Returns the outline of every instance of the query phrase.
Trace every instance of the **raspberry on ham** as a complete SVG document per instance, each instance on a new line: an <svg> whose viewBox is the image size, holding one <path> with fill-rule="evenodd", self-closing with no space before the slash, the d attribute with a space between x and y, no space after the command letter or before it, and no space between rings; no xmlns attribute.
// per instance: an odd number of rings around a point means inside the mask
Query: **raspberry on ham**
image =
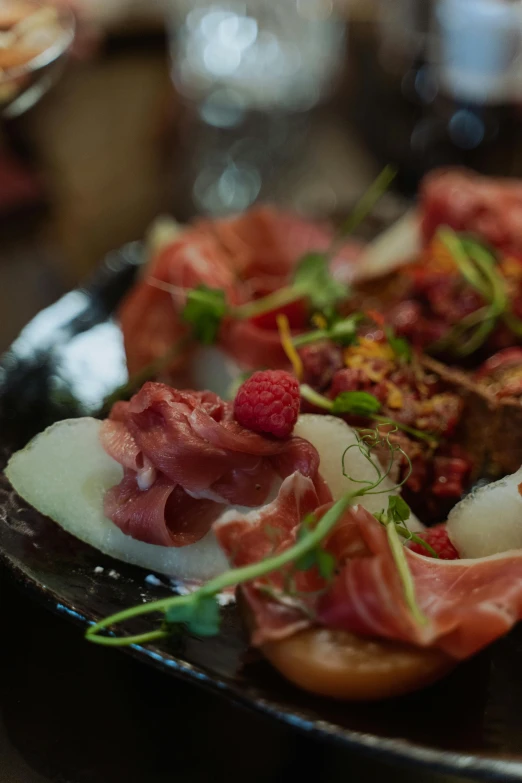
<svg viewBox="0 0 522 783"><path fill-rule="evenodd" d="M431 528L419 535L427 544L429 544L442 560L452 560L459 559L459 555L456 549L450 541L445 524L440 524ZM431 553L420 544L414 543L409 546L411 550L419 554L431 557Z"/></svg>
<svg viewBox="0 0 522 783"><path fill-rule="evenodd" d="M270 370L256 372L240 386L234 404L234 416L241 425L253 431L264 434L270 434L280 438L287 438L292 432L298 418L300 405L300 392L298 380L288 372L280 370Z"/></svg>

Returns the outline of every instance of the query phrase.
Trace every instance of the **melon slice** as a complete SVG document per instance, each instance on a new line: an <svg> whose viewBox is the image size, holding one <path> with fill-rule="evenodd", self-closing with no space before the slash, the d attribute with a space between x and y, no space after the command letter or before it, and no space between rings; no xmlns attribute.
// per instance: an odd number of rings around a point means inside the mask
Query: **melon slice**
<svg viewBox="0 0 522 783"><path fill-rule="evenodd" d="M197 543L180 548L159 546L140 542L126 535L103 514L103 498L106 490L120 481L123 475L122 467L104 451L99 440L100 421L90 418L81 418L61 421L53 425L40 434L25 448L12 456L4 472L18 494L42 513L50 517L68 532L106 554L118 559L156 572L183 579L208 579L228 569L227 561L211 532Z"/></svg>
<svg viewBox="0 0 522 783"><path fill-rule="evenodd" d="M105 492L120 481L123 475L122 467L103 450L99 439L100 421L92 418L67 419L56 423L37 436L22 450L14 454L9 461L5 473L17 493L40 512L50 517L69 533L100 551L117 559L180 579L206 580L226 570L227 561L211 530L200 542L180 548L159 546L140 542L126 535L103 514L103 500ZM294 432L314 444L320 453L322 477L328 482L335 500L357 485L342 475L342 455L347 446L356 443L355 432L336 417L308 414L300 417ZM349 473L359 479L373 478L373 470L355 447L348 452L345 464ZM361 504L371 512L381 511L387 504L387 494L363 497ZM381 488L392 490L392 483L386 479ZM411 525L412 529L422 528L414 517ZM234 507L224 506L224 514Z"/></svg>
<svg viewBox="0 0 522 783"><path fill-rule="evenodd" d="M478 488L456 505L449 514L447 529L452 542L462 558L477 558L522 548L522 498L519 488L522 482L522 467L517 472L491 484Z"/></svg>
<svg viewBox="0 0 522 783"><path fill-rule="evenodd" d="M346 473L359 481L374 481L376 477L375 470L356 447L357 440L355 431L342 420L333 416L314 414L305 414L300 416L293 433L308 440L318 449L320 457L320 472L328 484L335 501L345 493L357 489L361 486L343 475L343 455L346 451L344 462ZM359 503L372 514L387 509L389 494L398 494L391 479L385 478L379 488L387 493L362 496ZM412 514L408 522L411 531L422 530L424 525Z"/></svg>

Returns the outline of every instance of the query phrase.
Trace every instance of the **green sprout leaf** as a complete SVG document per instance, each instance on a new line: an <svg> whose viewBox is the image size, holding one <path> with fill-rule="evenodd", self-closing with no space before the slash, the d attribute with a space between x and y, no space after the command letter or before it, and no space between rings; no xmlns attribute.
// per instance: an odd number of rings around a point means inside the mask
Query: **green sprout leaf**
<svg viewBox="0 0 522 783"><path fill-rule="evenodd" d="M393 329L389 326L384 329L388 343L392 349L397 358L405 362L411 361L412 355L412 349L410 344L405 338L396 336Z"/></svg>
<svg viewBox="0 0 522 783"><path fill-rule="evenodd" d="M334 574L336 566L336 559L332 554L323 549L319 549L317 552L317 565L320 575L326 580L330 580Z"/></svg>
<svg viewBox="0 0 522 783"><path fill-rule="evenodd" d="M327 255L322 253L309 253L302 258L296 269L294 277L294 286L302 295L307 297L314 309L327 314L331 313L336 303L346 298L348 294L347 286L335 280L330 273Z"/></svg>
<svg viewBox="0 0 522 783"><path fill-rule="evenodd" d="M321 576L326 580L330 580L334 573L336 565L335 557L318 545L309 551L295 562L294 566L296 570L307 571L316 566ZM304 519L299 528L297 535L297 541L303 541L312 533L315 522L313 515L309 515Z"/></svg>
<svg viewBox="0 0 522 783"><path fill-rule="evenodd" d="M357 338L357 327L365 317L363 313L356 313L346 318L340 318L333 312L328 328L318 329L295 336L292 341L295 347L298 348L323 340L330 340L342 346L346 346L352 344Z"/></svg>
<svg viewBox="0 0 522 783"><path fill-rule="evenodd" d="M220 289L214 289L202 285L188 291L187 301L182 313L183 320L191 325L195 338L204 344L211 345L216 341L221 322L227 311L224 291Z"/></svg>
<svg viewBox="0 0 522 783"><path fill-rule="evenodd" d="M165 613L165 623L169 626L185 625L190 632L199 636L211 636L215 635L219 632L220 622L220 608L215 596L210 595L208 596L200 596L194 602L177 605L175 604L169 607Z"/></svg>
<svg viewBox="0 0 522 783"><path fill-rule="evenodd" d="M395 523L405 523L409 518L411 513L408 505L400 495L391 495L388 500L388 508L387 515L390 520Z"/></svg>
<svg viewBox="0 0 522 783"><path fill-rule="evenodd" d="M371 416L376 413L381 409L381 403L375 396L367 392L355 391L340 392L333 401L331 411L334 415L351 414L361 416Z"/></svg>
<svg viewBox="0 0 522 783"><path fill-rule="evenodd" d="M430 351L448 351L456 356L470 356L483 345L497 325L499 317L517 334L518 323L512 319L506 281L496 266L495 254L479 242L464 235L457 234L448 228L440 228L437 235L449 251L463 279L469 285L481 295L486 304L464 317L452 327L449 333L431 346Z"/></svg>
<svg viewBox="0 0 522 783"><path fill-rule="evenodd" d="M334 321L329 330L329 336L331 340L343 346L351 345L357 339L357 328L365 316L361 313L356 313L346 318Z"/></svg>

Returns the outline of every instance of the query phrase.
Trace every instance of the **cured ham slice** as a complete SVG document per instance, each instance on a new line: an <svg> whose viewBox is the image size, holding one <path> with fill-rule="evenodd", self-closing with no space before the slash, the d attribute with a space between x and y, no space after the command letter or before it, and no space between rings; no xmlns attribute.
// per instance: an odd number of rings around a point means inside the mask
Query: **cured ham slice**
<svg viewBox="0 0 522 783"><path fill-rule="evenodd" d="M123 480L105 495L105 514L122 530L140 541L167 546L183 546L203 538L226 504L250 508L264 504L281 480L297 471L311 480L323 502L331 499L330 492L318 474L319 458L317 451L308 441L298 438L277 441L244 429L233 419L232 406L210 392L180 392L160 383L148 383L127 403L121 402L115 405L108 420L102 424L101 441L108 454L125 468Z"/></svg>
<svg viewBox="0 0 522 783"><path fill-rule="evenodd" d="M123 334L128 367L131 374L135 373L152 362L162 358L187 331L180 317L185 301L184 290L204 284L210 287L223 289L229 302L236 302L235 285L235 272L216 238L206 232L193 229L183 232L154 256L144 271L144 275L125 298L119 312L119 317ZM183 363L183 355L172 361L170 368L171 372L178 370Z"/></svg>
<svg viewBox="0 0 522 783"><path fill-rule="evenodd" d="M295 265L306 252L328 249L333 237L331 228L261 205L239 216L217 221L200 220L179 235L150 260L142 278L124 301L120 314L129 371L133 373L163 356L184 332L181 315L185 300L184 291L202 284L223 290L228 303L239 304L269 294L290 282ZM228 323L223 331L221 344L227 354L244 367L287 367L288 361L280 345L274 313L240 323ZM355 260L360 256L361 246L356 242L349 242L339 253L331 266L338 279L351 279ZM306 324L306 308L298 303L286 309L292 328L300 329ZM170 368L170 372L178 372L182 362L177 358Z"/></svg>
<svg viewBox="0 0 522 783"><path fill-rule="evenodd" d="M481 176L469 170L456 168L434 170L423 179L420 194L420 204L423 215L422 231L426 240L430 240L439 226L448 224L455 230L475 233L489 242L495 247L517 254L522 253L522 184L519 180L497 179Z"/></svg>
<svg viewBox="0 0 522 783"><path fill-rule="evenodd" d="M356 633L408 642L424 647L435 646L458 659L469 657L508 631L522 617L522 550L485 558L448 561L431 558L405 550L408 565L413 578L417 603L426 620L424 624L414 621L407 607L398 573L395 567L384 528L366 512L358 510L356 518L360 533L371 554L367 557L352 559L344 565L331 588L319 602L317 616L318 622L329 627L350 630Z"/></svg>
<svg viewBox="0 0 522 783"><path fill-rule="evenodd" d="M292 635L297 630L312 625L319 625L360 635L404 642L421 647L436 647L458 660L469 657L508 631L522 616L522 550L474 560L443 561L404 550L413 579L417 604L424 617L424 622L417 621L410 612L385 529L369 512L359 506L348 510L323 546L337 557L338 572L332 583L328 584L314 571L300 572L299 601L284 595L279 601L275 592L267 593L266 583L255 582L242 588L255 618L254 644L260 645ZM225 518L216 531L218 541L230 558L235 550L243 563L257 561L264 551L258 538L263 536L262 526L253 527ZM295 540L297 527L280 526L278 514L265 514L264 523L283 529L282 546L290 546ZM282 586L280 574L269 575L271 588ZM321 507L316 514L319 518L327 507Z"/></svg>
<svg viewBox="0 0 522 783"><path fill-rule="evenodd" d="M261 509L243 515L233 510L221 517L213 529L219 544L234 566L247 565L283 551L295 541L296 533L301 521L308 513L316 511L321 504L321 500L311 480L297 472L285 479L275 500ZM284 637L308 626L310 620L303 612L301 606L294 605L291 600L278 602L266 600L265 589L281 591L285 580L288 569L283 572L276 572L254 585L245 585L243 589L261 627L270 626L271 639ZM314 573L302 572L297 576L296 587L300 590L311 590L322 585L322 581L314 568Z"/></svg>

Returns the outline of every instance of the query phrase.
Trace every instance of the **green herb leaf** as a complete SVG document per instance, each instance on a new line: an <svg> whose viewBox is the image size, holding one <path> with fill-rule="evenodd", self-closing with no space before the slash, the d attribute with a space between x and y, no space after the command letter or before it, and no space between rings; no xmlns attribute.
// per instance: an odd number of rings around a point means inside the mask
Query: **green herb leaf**
<svg viewBox="0 0 522 783"><path fill-rule="evenodd" d="M217 600L215 596L210 595L200 597L196 604L196 612L189 624L189 630L193 633L200 636L211 636L215 635L219 632L220 624L220 608Z"/></svg>
<svg viewBox="0 0 522 783"><path fill-rule="evenodd" d="M307 571L314 567L317 563L316 550L311 550L304 555L295 562L295 569L302 571Z"/></svg>
<svg viewBox="0 0 522 783"><path fill-rule="evenodd" d="M194 337L204 344L211 345L216 341L221 322L227 311L224 291L220 289L214 289L201 285L188 291L187 301L182 313L183 320L192 325Z"/></svg>
<svg viewBox="0 0 522 783"><path fill-rule="evenodd" d="M179 604L170 606L165 613L165 621L167 625L185 625L190 632L199 636L212 636L218 633L220 625L220 608L215 596L211 595L207 596L200 596L191 603Z"/></svg>
<svg viewBox="0 0 522 783"><path fill-rule="evenodd" d="M329 336L331 340L344 346L352 344L357 339L357 328L361 322L366 317L361 313L356 313L346 318L334 321L329 330Z"/></svg>
<svg viewBox="0 0 522 783"><path fill-rule="evenodd" d="M388 502L388 508L387 515L390 521L394 523L405 523L409 518L411 513L408 505L400 495L390 495Z"/></svg>
<svg viewBox="0 0 522 783"><path fill-rule="evenodd" d="M336 559L319 545L312 549L295 561L294 566L296 570L307 571L316 566L319 572L324 579L329 580L332 576L334 572L336 564ZM297 541L299 542L304 540L311 535L316 524L314 515L308 515L303 521L300 526L297 533Z"/></svg>
<svg viewBox="0 0 522 783"><path fill-rule="evenodd" d="M324 579L329 580L333 577L336 566L336 559L332 554L323 549L317 549L317 566L320 574Z"/></svg>
<svg viewBox="0 0 522 783"><path fill-rule="evenodd" d="M330 273L327 255L320 253L309 253L302 258L297 267L294 276L294 285L303 295L307 297L314 309L327 314L331 313L336 303L346 298L348 294L348 287L332 278Z"/></svg>
<svg viewBox="0 0 522 783"><path fill-rule="evenodd" d="M190 603L184 603L186 604L173 605L165 612L165 622L170 625L188 624L191 621L194 614L195 608L194 604Z"/></svg>
<svg viewBox="0 0 522 783"><path fill-rule="evenodd" d="M385 334L388 342L393 351L398 358L406 362L410 361L412 357L412 349L410 344L405 338L396 336L392 328L390 327L385 327Z"/></svg>
<svg viewBox="0 0 522 783"><path fill-rule="evenodd" d="M333 401L331 412L335 415L346 414L350 414L362 416L371 416L376 413L381 409L381 404L375 396L367 392L355 391L341 392Z"/></svg>

